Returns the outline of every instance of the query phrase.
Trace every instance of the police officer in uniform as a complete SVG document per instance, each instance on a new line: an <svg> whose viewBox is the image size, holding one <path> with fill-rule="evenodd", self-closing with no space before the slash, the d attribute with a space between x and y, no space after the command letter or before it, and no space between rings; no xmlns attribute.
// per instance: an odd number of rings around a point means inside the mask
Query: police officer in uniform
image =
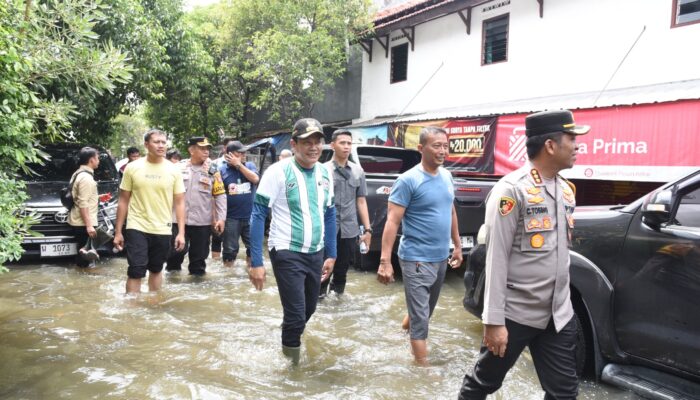
<svg viewBox="0 0 700 400"><path fill-rule="evenodd" d="M574 221L572 215L575 205L575 186L558 175L559 171L573 167L577 151L576 136L588 133L589 127L576 125L571 112L567 110L537 112L526 117L526 144L529 161L521 168L503 177L494 187L487 200L485 220L486 236L486 271L483 314L484 338L479 357L473 371L465 376L459 399L482 399L499 389L505 376L526 346L528 346L546 399L575 399L578 392L578 380L575 357L577 322L570 299L569 280L569 248Z"/></svg>
<svg viewBox="0 0 700 400"><path fill-rule="evenodd" d="M212 146L206 137L192 137L189 141L189 147L190 159L181 161L178 165L182 168L182 175L185 187L185 198L186 220L185 230L186 246L181 252L173 251L168 258L166 268L167 272L180 270L184 259L185 253L189 252L189 274L200 276L205 274L206 262L209 252L210 241L212 226L216 234L221 234L224 228L226 213L226 198L224 186L220 173L210 166L209 151Z"/></svg>

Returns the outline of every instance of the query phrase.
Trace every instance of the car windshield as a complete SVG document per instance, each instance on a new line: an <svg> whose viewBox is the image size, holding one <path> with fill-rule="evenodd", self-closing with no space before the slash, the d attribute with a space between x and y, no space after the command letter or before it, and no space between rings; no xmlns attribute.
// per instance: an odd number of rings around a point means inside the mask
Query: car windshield
<svg viewBox="0 0 700 400"><path fill-rule="evenodd" d="M72 175L79 167L78 156L80 148L47 148L43 150L50 155L50 159L45 161L43 165L35 163L28 164L28 166L34 173L27 174L23 172L19 172L23 180L32 182L61 181L69 181ZM113 162L107 153L101 151L99 155L100 160L100 164L94 175L95 180L99 181L112 180L117 180L117 173Z"/></svg>

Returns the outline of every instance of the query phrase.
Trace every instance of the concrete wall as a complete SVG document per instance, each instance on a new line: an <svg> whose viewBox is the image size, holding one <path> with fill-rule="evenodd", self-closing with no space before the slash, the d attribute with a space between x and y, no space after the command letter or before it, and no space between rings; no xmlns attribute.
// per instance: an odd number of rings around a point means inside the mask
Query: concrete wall
<svg viewBox="0 0 700 400"><path fill-rule="evenodd" d="M390 84L390 58L385 58L384 50L375 40L371 64L367 54L363 54L361 111L359 121L383 115L396 115L406 107L406 113L433 110L442 108L545 96L601 90L645 26L646 30L608 87L621 88L700 78L700 53L697 49L700 37L700 24L671 28L672 0L544 0L544 18L539 18L539 4L533 0L510 0L510 4L491 10L483 9L505 0L498 0L472 8L471 34L467 36L465 25L456 13L416 26L415 51L409 51L407 81ZM510 13L508 49L508 61L481 66L482 24L483 20ZM392 32L390 46L408 42L400 32ZM409 103L436 70L435 75L415 99Z"/></svg>

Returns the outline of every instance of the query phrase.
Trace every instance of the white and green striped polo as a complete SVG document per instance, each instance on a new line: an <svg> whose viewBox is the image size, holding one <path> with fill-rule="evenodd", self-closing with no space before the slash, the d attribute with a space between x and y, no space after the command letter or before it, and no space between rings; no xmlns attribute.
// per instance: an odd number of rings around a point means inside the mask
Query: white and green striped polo
<svg viewBox="0 0 700 400"><path fill-rule="evenodd" d="M324 215L327 209L334 206L332 174L321 164L317 162L311 170L302 169L292 157L278 162L270 166L263 175L259 183L255 197L255 202L270 208L272 216L267 248L279 250L287 250L304 253L312 253L322 250L324 246Z"/></svg>

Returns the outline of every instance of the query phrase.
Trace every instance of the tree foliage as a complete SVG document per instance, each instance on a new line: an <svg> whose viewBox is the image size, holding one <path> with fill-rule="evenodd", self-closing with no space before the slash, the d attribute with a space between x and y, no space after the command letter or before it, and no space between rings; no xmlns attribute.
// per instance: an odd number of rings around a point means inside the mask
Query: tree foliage
<svg viewBox="0 0 700 400"><path fill-rule="evenodd" d="M26 163L40 162L42 154L38 148L38 141L53 141L63 139L70 128L71 121L80 111L80 99L98 95L113 90L116 83L126 83L131 77L126 55L108 42L100 42L92 28L105 16L99 3L88 0L50 0L37 3L2 0L0 4L0 185L3 189L0 199L0 264L20 257L22 235L27 234L33 218L21 212L26 195L24 183L17 180L15 172L21 169L27 170Z"/></svg>
<svg viewBox="0 0 700 400"><path fill-rule="evenodd" d="M371 23L370 2L365 0L235 0L197 9L187 16L187 21L198 45L205 53L198 56L199 63L189 63L180 70L179 84L166 87L166 97L149 103L148 117L169 130L184 135L211 134L219 127L230 133L246 133L251 125L251 116L255 110L265 110L273 123L286 127L298 117L309 113L315 103L321 100L325 89L344 73L348 48L360 32L368 31Z"/></svg>

